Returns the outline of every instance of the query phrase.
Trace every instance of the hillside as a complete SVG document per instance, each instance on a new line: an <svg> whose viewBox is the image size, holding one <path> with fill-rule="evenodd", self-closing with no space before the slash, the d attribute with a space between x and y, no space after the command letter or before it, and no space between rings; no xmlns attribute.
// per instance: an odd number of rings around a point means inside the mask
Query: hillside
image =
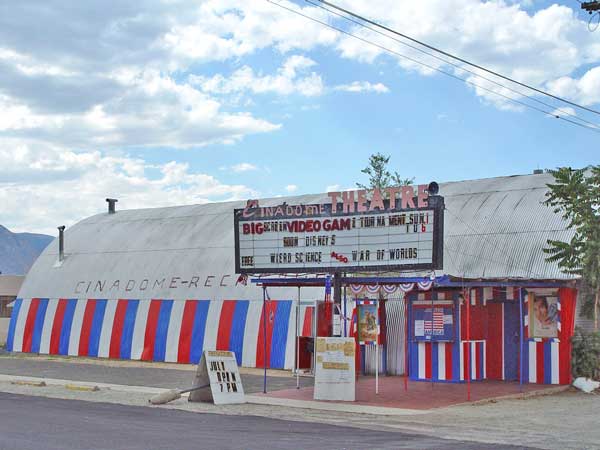
<svg viewBox="0 0 600 450"><path fill-rule="evenodd" d="M48 235L28 233L13 233L6 228L0 225L0 273L5 274L25 275L39 255L54 238Z"/></svg>

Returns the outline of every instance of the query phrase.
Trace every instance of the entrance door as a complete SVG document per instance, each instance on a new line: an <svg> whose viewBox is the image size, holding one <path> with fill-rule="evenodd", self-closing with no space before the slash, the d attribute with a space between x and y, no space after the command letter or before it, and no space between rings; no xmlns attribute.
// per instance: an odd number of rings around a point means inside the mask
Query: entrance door
<svg viewBox="0 0 600 450"><path fill-rule="evenodd" d="M505 379L511 381L518 380L519 374L519 344L520 340L519 307L518 301L504 302L504 347Z"/></svg>

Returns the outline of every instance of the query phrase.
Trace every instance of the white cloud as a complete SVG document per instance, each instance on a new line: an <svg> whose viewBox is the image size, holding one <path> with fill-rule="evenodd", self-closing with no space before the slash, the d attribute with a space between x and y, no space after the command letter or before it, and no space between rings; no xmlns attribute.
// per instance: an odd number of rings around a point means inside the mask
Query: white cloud
<svg viewBox="0 0 600 450"><path fill-rule="evenodd" d="M257 94L274 93L280 95L300 94L306 96L317 96L322 94L324 85L321 76L314 72L307 73L307 69L317 64L312 59L299 55L294 55L287 58L278 70L276 75L266 75L256 74L252 68L245 66L237 70L229 77L218 74L210 78L194 75L190 75L190 82L205 92L213 94L229 94L243 92L251 92Z"/></svg>
<svg viewBox="0 0 600 450"><path fill-rule="evenodd" d="M257 166L253 164L245 162L237 164L231 166L231 170L236 173L240 173L245 172L258 170Z"/></svg>
<svg viewBox="0 0 600 450"><path fill-rule="evenodd" d="M588 106L594 104L600 103L600 65L587 71L581 78L577 79L569 77L562 77L549 82L548 86L552 93L559 96L567 97Z"/></svg>
<svg viewBox="0 0 600 450"><path fill-rule="evenodd" d="M24 230L53 233L58 225L70 225L87 216L104 211L106 197L119 198L119 207L124 209L204 203L208 201L251 198L259 194L245 185L223 183L213 176L192 171L188 165L172 161L162 164L151 165L138 158L122 155L110 155L97 151L75 153L62 147L43 145L22 140L0 139L0 166L4 168L0 174L0 204L2 208L2 224L17 231Z"/></svg>
<svg viewBox="0 0 600 450"><path fill-rule="evenodd" d="M355 81L351 83L339 85L334 87L334 90L339 91L351 92L356 93L367 92L382 93L386 93L390 92L388 87L381 83L371 83L367 81Z"/></svg>
<svg viewBox="0 0 600 450"><path fill-rule="evenodd" d="M298 190L298 186L293 184L290 184L285 187L286 192L291 193L293 193L297 191Z"/></svg>

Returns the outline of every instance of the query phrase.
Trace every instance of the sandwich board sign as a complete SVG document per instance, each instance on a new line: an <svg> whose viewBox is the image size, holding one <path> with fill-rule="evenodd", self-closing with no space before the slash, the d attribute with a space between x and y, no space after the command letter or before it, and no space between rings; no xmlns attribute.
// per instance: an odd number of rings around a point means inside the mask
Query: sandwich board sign
<svg viewBox="0 0 600 450"><path fill-rule="evenodd" d="M314 395L314 400L322 400L355 401L355 343L354 338L334 337L318 337L316 341L316 365Z"/></svg>
<svg viewBox="0 0 600 450"><path fill-rule="evenodd" d="M194 402L211 402L217 405L224 404L234 404L245 403L244 391L235 353L230 351L213 351L208 350L204 351L197 370L193 386L194 387L206 386L203 388L190 392L189 401Z"/></svg>

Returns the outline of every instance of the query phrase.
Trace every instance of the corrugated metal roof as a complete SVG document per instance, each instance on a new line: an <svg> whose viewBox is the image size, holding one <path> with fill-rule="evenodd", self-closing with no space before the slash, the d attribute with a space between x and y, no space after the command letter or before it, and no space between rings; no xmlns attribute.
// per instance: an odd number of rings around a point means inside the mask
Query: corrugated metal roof
<svg viewBox="0 0 600 450"><path fill-rule="evenodd" d="M262 298L261 290L253 286L235 286L233 209L243 207L246 202L226 202L189 206L119 211L115 214L100 214L83 220L66 231L65 246L67 257L61 267L54 267L57 259L57 243L53 243L42 254L29 272L20 294L24 297L43 297L145 298L149 296L163 298ZM552 175L539 174L442 183L439 190L446 203L445 222L444 273L455 277L480 278L568 279L572 277L561 272L556 264L547 263L542 249L548 239L569 240L572 236L562 219L542 203ZM328 201L326 194L260 200L263 206L277 205L284 201L290 204L307 204ZM295 298L296 289L288 288L275 291L279 298ZM146 282L151 285L166 279L162 287L141 289ZM180 282L193 280L197 277L196 286L183 288ZM173 282L178 288L169 288L174 276L179 278ZM114 289L109 288L118 279L120 284Z"/></svg>

